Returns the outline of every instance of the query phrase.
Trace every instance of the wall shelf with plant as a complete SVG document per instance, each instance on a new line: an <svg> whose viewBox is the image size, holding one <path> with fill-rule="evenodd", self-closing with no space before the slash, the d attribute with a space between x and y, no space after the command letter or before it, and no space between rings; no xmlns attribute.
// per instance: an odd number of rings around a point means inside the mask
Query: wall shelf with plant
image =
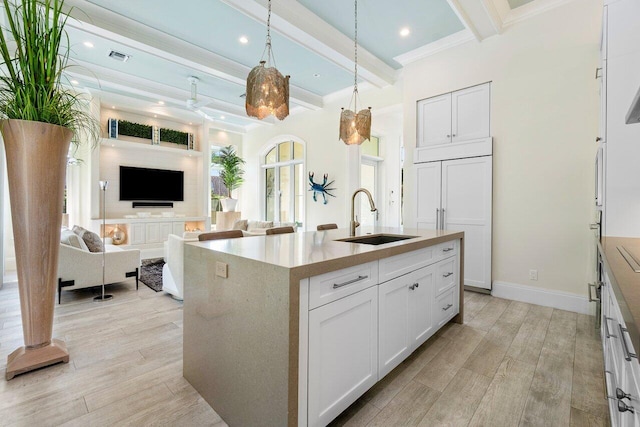
<svg viewBox="0 0 640 427"><path fill-rule="evenodd" d="M108 137L114 139L118 139L119 135L151 140L153 145L159 145L161 141L185 146L189 150L194 150L194 137L192 133L185 132L167 128L160 128L156 126L140 124L123 120L108 119Z"/></svg>

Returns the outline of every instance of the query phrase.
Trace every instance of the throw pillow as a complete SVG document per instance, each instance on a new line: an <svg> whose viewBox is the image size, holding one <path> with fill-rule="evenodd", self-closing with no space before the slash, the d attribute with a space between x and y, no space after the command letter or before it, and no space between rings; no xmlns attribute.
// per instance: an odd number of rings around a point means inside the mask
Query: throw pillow
<svg viewBox="0 0 640 427"><path fill-rule="evenodd" d="M88 252L89 250L87 246L83 240L75 233L71 230L66 229L61 231L61 243L83 250Z"/></svg>
<svg viewBox="0 0 640 427"><path fill-rule="evenodd" d="M273 221L249 221L247 230L250 230L258 228L262 229L271 228L273 227Z"/></svg>
<svg viewBox="0 0 640 427"><path fill-rule="evenodd" d="M245 219L241 219L235 221L232 227L233 230L241 230L246 231L248 226L248 221Z"/></svg>
<svg viewBox="0 0 640 427"><path fill-rule="evenodd" d="M103 243L100 238L97 234L85 229L82 227L74 225L73 232L77 234L84 242L88 248L90 252L104 252L104 247Z"/></svg>

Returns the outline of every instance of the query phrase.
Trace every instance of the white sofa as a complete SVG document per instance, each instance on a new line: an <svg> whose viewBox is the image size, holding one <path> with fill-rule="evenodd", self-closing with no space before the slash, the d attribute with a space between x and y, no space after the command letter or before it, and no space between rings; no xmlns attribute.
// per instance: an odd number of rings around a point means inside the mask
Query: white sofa
<svg viewBox="0 0 640 427"><path fill-rule="evenodd" d="M58 303L60 303L62 290L72 290L103 285L103 273L102 266L103 252L92 252L63 243L61 242L58 265ZM138 289L139 271L141 263L140 250L136 249L125 250L113 245L105 244L105 284L121 282L130 278L136 278L136 289Z"/></svg>
<svg viewBox="0 0 640 427"><path fill-rule="evenodd" d="M184 278L184 244L187 242L197 242L200 232L185 232L182 237L174 234L170 234L164 244L164 254L165 264L162 272L163 290L171 295L176 299L183 300Z"/></svg>

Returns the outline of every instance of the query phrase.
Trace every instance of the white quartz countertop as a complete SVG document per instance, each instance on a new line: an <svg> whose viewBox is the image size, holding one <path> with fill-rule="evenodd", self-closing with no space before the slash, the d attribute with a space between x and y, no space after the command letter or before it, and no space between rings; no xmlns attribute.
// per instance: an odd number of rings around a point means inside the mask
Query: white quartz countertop
<svg viewBox="0 0 640 427"><path fill-rule="evenodd" d="M338 239L349 238L349 229L303 232L266 236L256 236L233 239L190 243L192 245L206 249L294 270L297 276L305 277L323 272L384 258L455 239L463 238L464 233L459 231L377 227L366 227L357 229L356 236L384 233L388 234L418 236L414 238L380 245L373 245L336 241Z"/></svg>

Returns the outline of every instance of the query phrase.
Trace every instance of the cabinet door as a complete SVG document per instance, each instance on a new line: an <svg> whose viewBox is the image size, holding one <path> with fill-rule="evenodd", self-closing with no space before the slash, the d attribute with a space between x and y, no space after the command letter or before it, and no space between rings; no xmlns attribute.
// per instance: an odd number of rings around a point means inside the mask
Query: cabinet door
<svg viewBox="0 0 640 427"><path fill-rule="evenodd" d="M452 141L457 142L488 137L490 136L490 84L485 84L458 91L452 93L452 98L451 102L452 106Z"/></svg>
<svg viewBox="0 0 640 427"><path fill-rule="evenodd" d="M417 270L410 275L409 294L410 331L410 351L412 352L429 338L435 332L433 318L433 303L436 266L433 265Z"/></svg>
<svg viewBox="0 0 640 427"><path fill-rule="evenodd" d="M601 67L599 75L599 97L600 95L599 122L598 137L600 142L604 143L607 139L607 61L606 59L601 62Z"/></svg>
<svg viewBox="0 0 640 427"><path fill-rule="evenodd" d="M442 213L444 220L445 229L465 231L464 285L491 289L491 221L492 199L492 156L447 161L442 162Z"/></svg>
<svg viewBox="0 0 640 427"><path fill-rule="evenodd" d="M422 147L451 143L451 108L452 98L450 93L443 95L419 101L418 106L417 120L418 128L418 135L417 146Z"/></svg>
<svg viewBox="0 0 640 427"><path fill-rule="evenodd" d="M172 225L172 234L178 235L179 236L183 236L185 229L185 222L173 222Z"/></svg>
<svg viewBox="0 0 640 427"><path fill-rule="evenodd" d="M159 224L160 232L160 238L163 242L167 240L169 235L170 234L171 234L173 230L173 226L171 222L164 222Z"/></svg>
<svg viewBox="0 0 640 427"><path fill-rule="evenodd" d="M326 425L343 411L368 389L378 381L378 290L376 286L370 288L320 307L309 312L308 426Z"/></svg>
<svg viewBox="0 0 640 427"><path fill-rule="evenodd" d="M441 198L441 172L442 162L430 162L416 165L416 182L415 187L416 191L415 200L417 210L416 215L416 228L427 229L439 229Z"/></svg>
<svg viewBox="0 0 640 427"><path fill-rule="evenodd" d="M146 243L153 243L162 242L161 234L160 223L146 223L146 229L145 227L146 235Z"/></svg>
<svg viewBox="0 0 640 427"><path fill-rule="evenodd" d="M410 322L410 299L415 292L409 290L410 280L411 273L389 281L378 286L379 298L379 377L382 378L404 360L411 353Z"/></svg>
<svg viewBox="0 0 640 427"><path fill-rule="evenodd" d="M131 245L138 245L146 243L146 235L145 237L146 228L144 223L132 223L129 227L129 241Z"/></svg>

